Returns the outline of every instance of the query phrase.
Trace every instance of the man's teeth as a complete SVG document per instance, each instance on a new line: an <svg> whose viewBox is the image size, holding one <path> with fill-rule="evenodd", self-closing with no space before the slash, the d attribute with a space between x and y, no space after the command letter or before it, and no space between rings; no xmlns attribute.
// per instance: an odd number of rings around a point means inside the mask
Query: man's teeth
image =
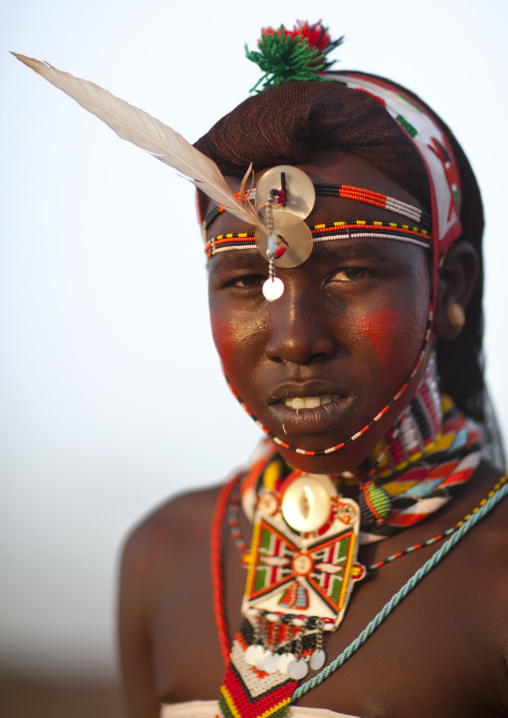
<svg viewBox="0 0 508 718"><path fill-rule="evenodd" d="M339 400L339 395L322 395L324 396L306 397L291 397L283 399L284 406L297 410L304 409L311 409Z"/></svg>

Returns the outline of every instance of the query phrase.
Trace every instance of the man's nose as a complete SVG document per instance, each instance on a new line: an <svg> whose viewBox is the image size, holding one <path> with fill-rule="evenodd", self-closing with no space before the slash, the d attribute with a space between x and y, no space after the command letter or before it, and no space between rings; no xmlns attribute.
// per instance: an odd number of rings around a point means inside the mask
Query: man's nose
<svg viewBox="0 0 508 718"><path fill-rule="evenodd" d="M338 350L338 341L330 327L331 323L317 289L309 289L305 291L291 282L286 282L284 294L270 305L270 333L266 344L265 353L270 360L276 362L287 362L302 365L307 365L314 362L332 358Z"/></svg>

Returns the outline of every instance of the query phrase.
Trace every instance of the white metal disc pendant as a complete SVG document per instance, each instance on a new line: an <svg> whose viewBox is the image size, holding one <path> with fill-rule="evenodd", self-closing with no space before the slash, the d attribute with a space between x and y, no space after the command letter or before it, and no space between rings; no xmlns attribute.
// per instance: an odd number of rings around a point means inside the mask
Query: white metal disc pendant
<svg viewBox="0 0 508 718"><path fill-rule="evenodd" d="M250 665L254 666L263 650L262 646L258 644L249 645L245 652L244 657L245 662Z"/></svg>
<svg viewBox="0 0 508 718"><path fill-rule="evenodd" d="M277 238L276 242L274 262L277 267L284 268L291 268L301 265L310 255L313 248L313 238L310 230L306 223L294 215L284 213L273 213L273 228ZM269 230L263 225L258 225L255 232L256 246L260 254L267 262L269 258L267 254Z"/></svg>
<svg viewBox="0 0 508 718"><path fill-rule="evenodd" d="M332 508L331 495L324 481L313 475L304 475L292 481L283 493L281 505L282 514L286 522L293 530L303 533L307 533L318 530L329 520Z"/></svg>
<svg viewBox="0 0 508 718"><path fill-rule="evenodd" d="M260 647L261 649L258 653L256 658L255 667L259 670L263 671L264 669L264 665L265 661L269 655L269 653L266 648Z"/></svg>
<svg viewBox="0 0 508 718"><path fill-rule="evenodd" d="M284 284L280 278L276 277L272 277L274 278L269 278L263 283L262 290L264 296L267 301L271 302L276 300L280 298L284 292Z"/></svg>
<svg viewBox="0 0 508 718"><path fill-rule="evenodd" d="M302 219L308 217L314 207L316 195L314 185L307 174L294 166L284 165L269 168L256 183L256 201L257 205L267 203L270 198L270 194L272 190L280 191L284 189L283 184L285 184L286 194L286 201L284 205L275 207L274 212L288 212ZM263 214L264 209L260 209Z"/></svg>
<svg viewBox="0 0 508 718"><path fill-rule="evenodd" d="M275 673L278 669L278 664L280 656L278 654L270 653L266 657L263 664L263 671L270 674Z"/></svg>
<svg viewBox="0 0 508 718"><path fill-rule="evenodd" d="M311 655L309 663L311 670L320 670L324 665L326 661L326 652L322 649L315 649Z"/></svg>
<svg viewBox="0 0 508 718"><path fill-rule="evenodd" d="M278 671L286 675L288 674L288 667L291 662L295 660L295 656L290 653L285 653L279 656L278 665Z"/></svg>
<svg viewBox="0 0 508 718"><path fill-rule="evenodd" d="M296 680L300 680L306 676L309 670L309 666L307 662L302 658L298 659L295 658L288 666L288 675L292 678Z"/></svg>

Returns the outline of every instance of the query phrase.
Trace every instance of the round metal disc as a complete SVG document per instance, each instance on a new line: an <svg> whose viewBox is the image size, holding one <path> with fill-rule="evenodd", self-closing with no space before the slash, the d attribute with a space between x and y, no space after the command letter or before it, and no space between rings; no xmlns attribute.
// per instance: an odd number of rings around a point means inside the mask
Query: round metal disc
<svg viewBox="0 0 508 718"><path fill-rule="evenodd" d="M294 659L289 665L287 671L289 676L296 680L300 680L306 676L309 670L308 664L305 660L300 658L301 659Z"/></svg>
<svg viewBox="0 0 508 718"><path fill-rule="evenodd" d="M290 653L285 653L280 656L278 662L278 671L286 675L287 675L288 667L291 662L295 660L295 656Z"/></svg>
<svg viewBox="0 0 508 718"><path fill-rule="evenodd" d="M301 265L310 255L313 248L313 239L309 227L299 218L291 214L274 213L273 217L274 225L274 230L277 236L276 248L285 250L283 254L274 260L276 267L291 268ZM257 249L266 261L268 261L267 251L268 245L268 231L263 225L257 225L255 236Z"/></svg>
<svg viewBox="0 0 508 718"><path fill-rule="evenodd" d="M283 495L281 505L282 514L287 524L297 532L308 533L319 529L327 522L330 517L332 506L332 501L330 493L326 485L316 476L304 475L294 480L286 489Z"/></svg>
<svg viewBox="0 0 508 718"><path fill-rule="evenodd" d="M283 190L283 174L285 175L286 195L286 202L284 206L274 208L274 213L288 212L302 219L308 217L314 207L316 195L314 185L306 173L294 166L284 165L268 169L256 183L256 201L258 205L268 202L271 190ZM261 208L261 213L265 215L266 209Z"/></svg>
<svg viewBox="0 0 508 718"><path fill-rule="evenodd" d="M269 653L266 657L263 664L263 671L270 674L275 673L278 669L278 663L280 656L277 654Z"/></svg>
<svg viewBox="0 0 508 718"><path fill-rule="evenodd" d="M320 649L315 649L311 655L309 664L311 669L316 671L322 668L326 661L326 654L324 650Z"/></svg>
<svg viewBox="0 0 508 718"><path fill-rule="evenodd" d="M262 288L263 294L266 300L270 302L276 300L281 297L284 291L284 284L277 276L272 279L268 278L263 284Z"/></svg>

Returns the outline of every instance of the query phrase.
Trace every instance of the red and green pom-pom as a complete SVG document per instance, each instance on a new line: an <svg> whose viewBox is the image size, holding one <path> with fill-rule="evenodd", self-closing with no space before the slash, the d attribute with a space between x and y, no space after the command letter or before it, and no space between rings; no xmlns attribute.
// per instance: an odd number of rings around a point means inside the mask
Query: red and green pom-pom
<svg viewBox="0 0 508 718"><path fill-rule="evenodd" d="M343 42L343 37L331 42L328 32L328 28L323 27L320 21L311 25L307 22L298 21L292 30L288 30L282 25L276 30L270 27L262 29L261 38L258 42L259 52L250 50L245 46L247 58L259 65L264 74L251 91L257 90L258 86L262 83L262 89L273 86L277 86L288 82L326 80L324 73L335 61L328 61L326 55Z"/></svg>

